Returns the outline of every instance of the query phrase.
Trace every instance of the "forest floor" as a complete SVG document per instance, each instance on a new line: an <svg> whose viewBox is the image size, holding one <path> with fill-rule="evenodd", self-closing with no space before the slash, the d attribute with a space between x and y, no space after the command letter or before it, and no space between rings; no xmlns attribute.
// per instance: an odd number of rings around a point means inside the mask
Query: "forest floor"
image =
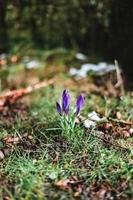
<svg viewBox="0 0 133 200"><path fill-rule="evenodd" d="M133 99L133 92L124 91L124 95L119 88L115 89L112 77L97 78L91 76L78 80L68 74L68 69L69 63L58 62L58 60L53 60L44 65L42 60L42 67L34 69L27 69L21 61L15 56L11 58L12 63L5 66L2 65L0 70L1 78L0 111L0 200L32 200L36 199L40 200L47 199L59 200L74 199L88 200L105 199L110 200L114 199L125 200L133 199ZM98 116L106 119L103 123L97 124L92 128L85 128L83 121L79 121L69 136L67 131L65 131L60 128L59 120L60 116L56 110L56 101L59 100L64 89L68 89L72 97L72 101L75 102L77 96L81 93L85 95L85 105L81 112L82 117L87 118L88 114L95 111ZM26 95L20 89L45 81L52 80L50 84L47 81L45 86L35 90ZM13 96L7 97L8 89L16 91Z"/></svg>

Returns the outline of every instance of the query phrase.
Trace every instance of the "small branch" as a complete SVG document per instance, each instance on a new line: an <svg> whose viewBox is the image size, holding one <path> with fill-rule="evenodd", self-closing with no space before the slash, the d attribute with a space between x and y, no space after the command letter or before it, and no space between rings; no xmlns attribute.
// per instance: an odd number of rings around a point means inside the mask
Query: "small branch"
<svg viewBox="0 0 133 200"><path fill-rule="evenodd" d="M109 117L108 119L114 122L128 125L133 125L133 122L130 121L120 120Z"/></svg>
<svg viewBox="0 0 133 200"><path fill-rule="evenodd" d="M117 79L117 83L115 84L115 88L120 88L121 92L121 93L124 97L125 93L124 86L123 78L122 77L120 68L117 60L113 61L115 62L116 74Z"/></svg>
<svg viewBox="0 0 133 200"><path fill-rule="evenodd" d="M55 80L51 79L47 81L46 80L38 83L32 86L28 86L27 88L23 88L15 90L4 92L4 93L0 95L0 110L4 107L7 102L12 104L13 103L14 103L20 98L25 95L29 94L34 91L48 86L48 85L52 85L54 81Z"/></svg>

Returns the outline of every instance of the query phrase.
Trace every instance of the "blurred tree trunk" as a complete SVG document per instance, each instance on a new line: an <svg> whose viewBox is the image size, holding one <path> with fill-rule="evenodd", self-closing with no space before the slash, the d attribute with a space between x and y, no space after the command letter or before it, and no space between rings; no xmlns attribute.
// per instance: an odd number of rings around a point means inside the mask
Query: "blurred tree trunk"
<svg viewBox="0 0 133 200"><path fill-rule="evenodd" d="M7 49L8 42L7 39L6 24L6 1L4 0L0 0L0 53L5 52Z"/></svg>
<svg viewBox="0 0 133 200"><path fill-rule="evenodd" d="M112 2L110 20L110 28L109 32L110 36L110 55L114 58L112 59L116 59L121 62L122 67L124 71L124 73L132 82L133 76L133 0L128 0L128 3L126 0L120 1L122 0L116 0L118 1L113 0Z"/></svg>

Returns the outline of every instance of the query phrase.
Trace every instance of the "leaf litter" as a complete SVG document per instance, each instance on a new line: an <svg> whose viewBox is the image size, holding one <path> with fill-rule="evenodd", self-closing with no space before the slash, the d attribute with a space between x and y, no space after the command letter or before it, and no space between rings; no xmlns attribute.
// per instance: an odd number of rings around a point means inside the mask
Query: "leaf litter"
<svg viewBox="0 0 133 200"><path fill-rule="evenodd" d="M126 181L124 180L119 181L119 184L115 187L114 187L108 182L95 182L91 185L87 184L84 179L83 181L79 179L75 176L72 177L68 179L66 179L59 180L59 181L54 183L54 185L58 188L62 190L67 190L68 192L72 192L74 197L80 197L81 200L94 200L98 199L103 200L112 200L110 199L124 200L124 199L128 200L122 193L122 191L128 188L128 185Z"/></svg>
<svg viewBox="0 0 133 200"><path fill-rule="evenodd" d="M25 104L20 102L21 98L26 95L29 94L35 90L52 85L55 89L59 87L59 85L65 87L74 89L78 89L86 93L86 96L91 93L95 93L99 94L103 96L113 96L119 98L122 94L119 88L123 83L118 80L117 84L115 86L110 75L105 85L89 81L85 78L79 81L72 78L68 78L64 80L56 74L53 79L39 83L34 86L28 86L27 88L10 91L4 93L0 95L0 121L6 123L7 122L14 123L17 117L26 120L28 108ZM93 127L95 127L97 130L88 133L100 138L107 147L108 142L110 146L114 146L115 148L127 150L131 147L132 143L126 146L123 146L116 142L116 138L120 138L122 137L126 139L132 136L133 133L132 128L133 122L126 120L128 121L123 120L121 115L118 111L116 114L116 118L105 118L94 111L88 115L88 121L84 125L87 130ZM103 182L100 183L96 182L91 185L86 184L86 181L81 179L76 176L71 177L66 179L62 179L56 182L54 182L54 186L62 190L72 191L74 197L79 197L82 199L95 199L127 199L121 195L121 191L127 188L128 184L125 180L121 180L118 186L115 188L111 185L109 183ZM13 145L20 145L25 152L35 154L39 143L34 141L33 135L29 133L25 133L22 137L15 136L17 137L8 136L3 139L6 148L0 150L0 158L1 160L5 158L5 156L10 154ZM69 144L64 138L57 136L53 136L54 144L48 148L49 155L51 158L53 165L57 163L60 158L69 148ZM55 153L53 153L53 149L57 150L57 151L62 153L58 155ZM81 165L86 165L86 158ZM83 118L81 117L78 122L82 122ZM120 76L117 76L117 79L120 79ZM116 72L119 73L119 70ZM47 143L47 141L44 142Z"/></svg>

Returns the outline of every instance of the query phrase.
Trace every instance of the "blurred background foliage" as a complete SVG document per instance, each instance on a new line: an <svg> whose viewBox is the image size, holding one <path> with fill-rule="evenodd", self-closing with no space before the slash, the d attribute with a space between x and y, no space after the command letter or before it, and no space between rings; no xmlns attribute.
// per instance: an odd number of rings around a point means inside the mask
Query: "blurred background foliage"
<svg viewBox="0 0 133 200"><path fill-rule="evenodd" d="M85 53L90 56L95 56L105 60L105 61L112 62L117 58L131 79L133 75L133 66L132 68L133 58L132 54L133 50L133 0L68 0L5 0L0 0L0 53L12 51L19 51L20 49L31 48L46 49L44 50L53 49L59 47L63 47L67 49L74 49Z"/></svg>

